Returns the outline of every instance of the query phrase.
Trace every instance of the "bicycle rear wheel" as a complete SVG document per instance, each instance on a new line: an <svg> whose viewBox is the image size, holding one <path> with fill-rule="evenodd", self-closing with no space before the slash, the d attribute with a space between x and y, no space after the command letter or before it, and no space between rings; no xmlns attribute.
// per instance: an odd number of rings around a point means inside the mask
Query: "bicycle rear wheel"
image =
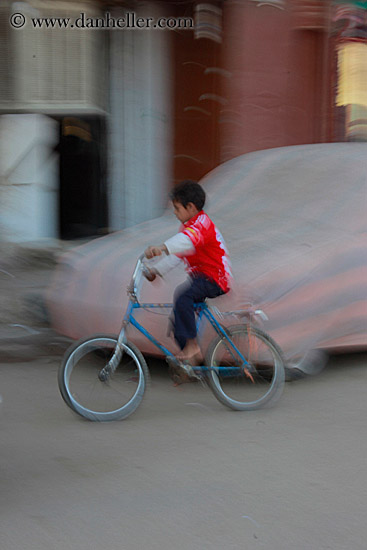
<svg viewBox="0 0 367 550"><path fill-rule="evenodd" d="M99 376L103 368L107 365L115 350L117 342L116 337L107 335L96 335L82 340L73 345L66 353L59 370L58 381L60 392L67 405L78 414L92 421L104 421L121 420L133 413L142 401L149 375L148 367L140 351L132 344L127 342L123 344L123 353L115 371L107 376L105 380L101 380Z"/></svg>
<svg viewBox="0 0 367 550"><path fill-rule="evenodd" d="M209 369L208 377L209 385L215 396L221 403L234 410L244 411L257 409L274 403L281 395L285 379L285 370L281 351L275 342L261 329L247 325L234 325L226 329L228 335L234 344L252 368L251 372L252 378L246 375L245 367L226 339L219 337L214 339L208 349L206 364Z"/></svg>

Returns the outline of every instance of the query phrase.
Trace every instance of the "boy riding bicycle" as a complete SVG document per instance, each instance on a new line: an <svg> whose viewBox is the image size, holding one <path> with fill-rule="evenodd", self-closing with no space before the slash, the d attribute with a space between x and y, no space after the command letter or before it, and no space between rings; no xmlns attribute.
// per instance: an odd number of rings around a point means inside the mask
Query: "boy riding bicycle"
<svg viewBox="0 0 367 550"><path fill-rule="evenodd" d="M159 261L149 272L146 276L151 282L159 275L163 275L183 260L189 275L189 280L176 288L174 296L173 316L174 324L174 337L181 350L177 358L181 361L186 361L191 365L198 365L201 360L201 351L196 339L196 328L194 303L202 302L207 298L214 298L228 292L230 288L231 268L226 247L223 238L213 222L203 210L206 196L202 187L197 183L187 179L176 186L170 196L172 201L175 215L182 224L178 233L160 245L149 246L145 251L145 255L148 259L165 254L164 258Z"/></svg>

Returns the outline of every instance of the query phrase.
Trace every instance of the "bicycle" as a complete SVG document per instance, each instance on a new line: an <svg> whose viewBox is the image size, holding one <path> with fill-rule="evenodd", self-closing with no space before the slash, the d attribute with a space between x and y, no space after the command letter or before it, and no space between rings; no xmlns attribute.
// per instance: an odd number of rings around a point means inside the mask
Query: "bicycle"
<svg viewBox="0 0 367 550"><path fill-rule="evenodd" d="M257 409L272 404L281 394L285 379L285 370L281 349L262 329L252 324L256 315L264 315L260 310L247 309L222 313L204 302L196 304L197 324L198 331L204 318L211 324L216 335L209 345L203 366L191 367L179 362L171 352L154 338L133 316L136 309L172 308L172 304L161 304L139 303L139 297L144 273L147 273L142 254L138 259L128 289L129 301L120 332L118 336L100 334L81 339L68 349L58 372L58 384L63 399L72 410L87 419L94 421L107 421L124 419L133 413L141 403L149 380L149 371L145 360L139 349L125 338L129 323L147 337L164 355L172 370L208 384L217 399L230 409L245 411ZM247 321L231 326L225 326L216 319L215 315L220 317L231 316Z"/></svg>

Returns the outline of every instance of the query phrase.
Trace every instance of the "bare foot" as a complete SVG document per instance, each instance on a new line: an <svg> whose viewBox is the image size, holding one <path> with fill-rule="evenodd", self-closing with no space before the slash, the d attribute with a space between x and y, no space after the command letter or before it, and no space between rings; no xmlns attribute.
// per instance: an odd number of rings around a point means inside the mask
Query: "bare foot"
<svg viewBox="0 0 367 550"><path fill-rule="evenodd" d="M177 357L181 361L186 361L190 363L190 365L194 366L199 365L202 360L202 357L200 348L196 341L197 340L188 340L185 347Z"/></svg>

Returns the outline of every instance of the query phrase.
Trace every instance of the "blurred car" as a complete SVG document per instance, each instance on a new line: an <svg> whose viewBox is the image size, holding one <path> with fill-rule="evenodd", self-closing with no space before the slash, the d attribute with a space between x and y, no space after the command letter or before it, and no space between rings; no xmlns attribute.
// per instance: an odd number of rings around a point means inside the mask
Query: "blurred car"
<svg viewBox="0 0 367 550"><path fill-rule="evenodd" d="M250 303L264 310L269 319L263 327L281 346L289 363L300 360L311 348L332 351L360 350L367 348L367 300L366 207L367 143L338 143L286 147L251 153L233 159L219 166L201 181L208 195L205 209L220 229L225 239L231 258L235 280L234 290L212 302L221 310L238 309ZM177 232L178 223L169 207L161 217L90 242L67 253L60 259L47 295L47 304L54 329L62 334L75 339L97 332L118 333L127 301L126 289L137 257L150 244L160 243ZM165 280L145 284L141 300L149 302L171 302L174 288L186 277L182 268L168 274ZM173 345L167 334L167 311L159 314L141 310L138 314L156 338L172 349ZM132 331L129 336L146 354L155 352L144 336Z"/></svg>

